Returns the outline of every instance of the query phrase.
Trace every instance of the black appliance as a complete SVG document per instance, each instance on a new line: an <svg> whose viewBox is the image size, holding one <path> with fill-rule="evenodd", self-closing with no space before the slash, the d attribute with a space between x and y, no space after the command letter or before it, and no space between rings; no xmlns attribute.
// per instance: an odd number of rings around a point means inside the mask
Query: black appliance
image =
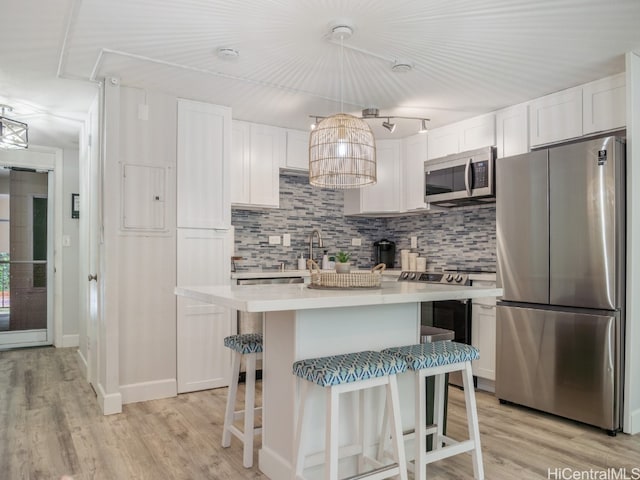
<svg viewBox="0 0 640 480"><path fill-rule="evenodd" d="M471 344L471 331L472 303L467 299L461 300L450 300L421 303L421 327L435 327L452 331L454 335L453 340L460 343ZM397 281L407 281L429 283L441 283L467 286L472 285L468 275L463 272L454 272L435 273L403 271ZM460 372L455 372L449 375L449 383L457 386L462 387L462 377ZM474 375L474 386L478 380Z"/></svg>
<svg viewBox="0 0 640 480"><path fill-rule="evenodd" d="M383 239L374 243L375 265L382 263L386 265L386 268L394 268L395 262L395 254L396 246L395 242Z"/></svg>

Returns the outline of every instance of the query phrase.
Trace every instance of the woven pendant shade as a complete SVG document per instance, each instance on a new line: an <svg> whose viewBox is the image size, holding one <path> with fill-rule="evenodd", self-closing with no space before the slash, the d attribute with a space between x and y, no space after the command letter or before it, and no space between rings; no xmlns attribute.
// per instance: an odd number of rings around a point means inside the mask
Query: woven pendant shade
<svg viewBox="0 0 640 480"><path fill-rule="evenodd" d="M356 188L376 183L376 152L374 136L368 124L363 120L348 114L340 113L322 120L310 134L309 155L309 181L311 185L328 188L340 189Z"/></svg>

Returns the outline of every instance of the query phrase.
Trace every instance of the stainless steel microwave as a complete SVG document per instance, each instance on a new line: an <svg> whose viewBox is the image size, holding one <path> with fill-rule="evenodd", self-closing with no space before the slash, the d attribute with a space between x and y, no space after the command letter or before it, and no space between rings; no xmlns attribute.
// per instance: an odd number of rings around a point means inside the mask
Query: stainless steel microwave
<svg viewBox="0 0 640 480"><path fill-rule="evenodd" d="M437 159L429 160L424 162L425 180L425 202L443 207L451 207L495 202L494 171L496 147L486 147L479 149L451 155Z"/></svg>

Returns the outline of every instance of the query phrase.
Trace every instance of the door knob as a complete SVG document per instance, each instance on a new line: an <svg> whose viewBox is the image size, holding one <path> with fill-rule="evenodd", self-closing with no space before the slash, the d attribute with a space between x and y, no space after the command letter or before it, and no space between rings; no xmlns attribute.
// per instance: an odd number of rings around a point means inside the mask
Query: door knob
<svg viewBox="0 0 640 480"><path fill-rule="evenodd" d="M97 281L97 274L89 274L88 277L88 281Z"/></svg>

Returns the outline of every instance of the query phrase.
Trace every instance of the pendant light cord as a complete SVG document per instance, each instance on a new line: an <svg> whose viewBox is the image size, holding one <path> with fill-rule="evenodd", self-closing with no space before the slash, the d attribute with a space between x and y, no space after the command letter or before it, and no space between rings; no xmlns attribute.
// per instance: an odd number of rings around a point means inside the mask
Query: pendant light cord
<svg viewBox="0 0 640 480"><path fill-rule="evenodd" d="M344 36L342 33L340 36L341 55L340 56L340 112L344 114L343 98L343 94L344 72L344 48L343 46Z"/></svg>

